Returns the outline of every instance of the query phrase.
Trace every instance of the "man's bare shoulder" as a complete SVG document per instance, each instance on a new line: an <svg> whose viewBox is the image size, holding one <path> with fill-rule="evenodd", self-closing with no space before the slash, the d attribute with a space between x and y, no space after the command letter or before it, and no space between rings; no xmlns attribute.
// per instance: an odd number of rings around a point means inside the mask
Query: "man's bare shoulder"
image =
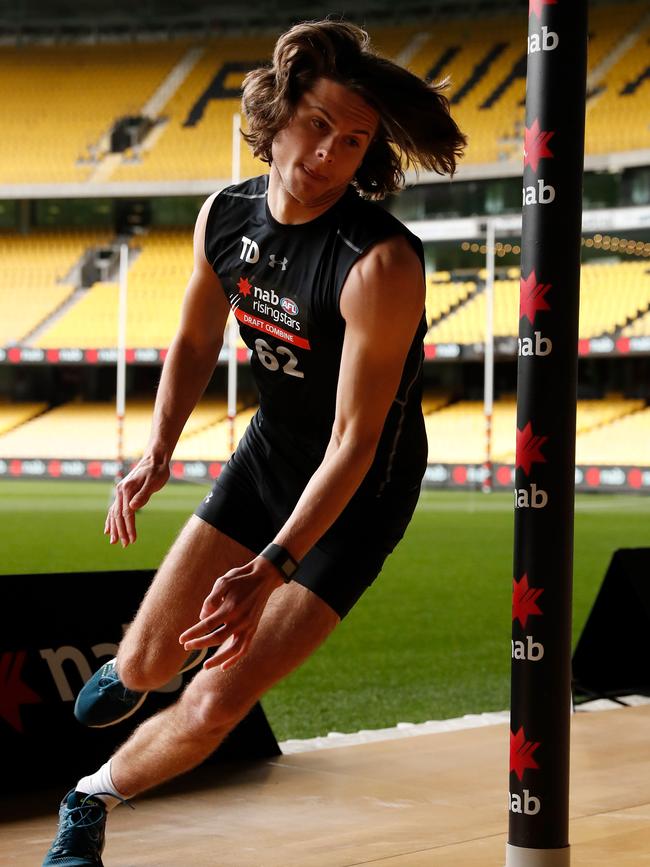
<svg viewBox="0 0 650 867"><path fill-rule="evenodd" d="M205 235L205 228L210 211L211 211L215 201L220 194L221 191L216 191L209 196L204 202L199 211L195 224L195 235L197 231L202 231Z"/></svg>
<svg viewBox="0 0 650 867"><path fill-rule="evenodd" d="M422 266L420 258L413 245L404 234L396 234L375 243L359 260L357 264L363 268L375 268L383 271L403 268L416 269L422 274Z"/></svg>
<svg viewBox="0 0 650 867"><path fill-rule="evenodd" d="M397 235L385 239L374 245L358 260L348 276L341 295L341 312L348 325L352 322L361 322L370 327L373 322L380 328L384 328L389 321L395 326L399 320L414 322L420 318L424 309L425 285L422 263L417 253L406 237Z"/></svg>
<svg viewBox="0 0 650 867"><path fill-rule="evenodd" d="M208 197L201 207L195 223L193 238L193 245L195 270L211 271L207 257L205 248L206 244L206 233L207 221L215 201L219 194L219 190Z"/></svg>

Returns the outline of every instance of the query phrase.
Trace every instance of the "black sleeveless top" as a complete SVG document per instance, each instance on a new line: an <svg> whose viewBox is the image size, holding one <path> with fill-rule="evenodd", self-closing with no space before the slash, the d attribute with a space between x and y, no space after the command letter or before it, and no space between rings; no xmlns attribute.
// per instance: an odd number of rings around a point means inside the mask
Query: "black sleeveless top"
<svg viewBox="0 0 650 867"><path fill-rule="evenodd" d="M222 284L240 328L242 338L251 351L251 364L260 397L260 413L249 434L268 437L296 465L304 467L305 484L321 461L330 438L335 414L335 401L345 326L339 307L340 291L353 264L374 244L394 235L406 236L424 265L422 243L404 225L380 207L361 198L352 187L328 210L310 222L296 225L278 223L271 214L267 202L268 174L222 190L215 199L208 214L205 237L205 255ZM424 314L406 359L398 392L388 414L373 464L361 487L366 493L379 494L387 487L419 485L426 465L427 446L421 409L423 340L426 329Z"/></svg>

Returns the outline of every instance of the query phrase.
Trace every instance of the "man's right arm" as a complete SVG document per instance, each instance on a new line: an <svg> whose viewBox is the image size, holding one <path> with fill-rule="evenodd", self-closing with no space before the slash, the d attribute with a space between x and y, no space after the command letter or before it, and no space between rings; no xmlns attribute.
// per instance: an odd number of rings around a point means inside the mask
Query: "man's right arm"
<svg viewBox="0 0 650 867"><path fill-rule="evenodd" d="M135 511L145 505L153 493L161 489L168 480L170 460L186 421L206 388L216 364L223 340L223 333L229 310L229 306L220 282L206 258L204 250L206 219L215 196L211 196L204 204L198 216L194 233L194 267L184 295L179 328L171 344L164 364L155 402L150 439L142 458L125 478L117 485L115 498L107 517L104 532L109 535L111 544L120 541L124 547L136 539Z"/></svg>

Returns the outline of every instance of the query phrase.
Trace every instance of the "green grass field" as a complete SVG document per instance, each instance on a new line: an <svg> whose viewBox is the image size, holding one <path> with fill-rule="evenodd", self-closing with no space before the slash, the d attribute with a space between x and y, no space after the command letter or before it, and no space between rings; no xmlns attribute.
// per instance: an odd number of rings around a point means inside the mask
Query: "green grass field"
<svg viewBox="0 0 650 867"><path fill-rule="evenodd" d="M401 721L417 722L507 708L509 699L513 518L512 497L508 494L424 492L407 536L387 564L380 578L331 638L304 667L270 692L263 703L278 739L316 736L333 730L345 732L389 726ZM153 568L160 562L176 533L205 491L201 486L169 484L140 515L138 544L125 550L109 546L102 532L111 486L96 482L2 481L0 485L3 567L5 574L116 569ZM615 548L648 545L649 498L607 495L577 497L575 538L574 633L578 637Z"/></svg>

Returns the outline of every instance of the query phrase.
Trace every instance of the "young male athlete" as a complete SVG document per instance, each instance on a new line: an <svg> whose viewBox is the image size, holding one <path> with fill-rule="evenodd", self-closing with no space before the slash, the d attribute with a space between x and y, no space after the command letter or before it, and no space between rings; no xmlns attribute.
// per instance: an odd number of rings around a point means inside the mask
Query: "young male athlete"
<svg viewBox="0 0 650 867"><path fill-rule="evenodd" d="M400 188L409 163L451 175L465 142L438 87L425 82L371 51L365 32L347 23L327 21L297 25L277 41L272 67L252 71L245 81L243 101L253 152L271 165L269 174L226 189L205 201L194 234L194 269L185 294L180 325L165 362L155 406L151 438L144 456L118 487L104 527L112 543L136 541L135 514L168 480L171 455L186 421L208 383L218 357L227 315L232 310L238 319L260 393L260 408L229 462L168 553L117 653L84 687L76 702L76 717L90 726L107 726L129 717L151 691L201 660L208 648L218 646L175 704L143 723L105 765L80 781L62 800L58 835L43 863L49 867L101 866L106 814L113 806L201 763L267 689L313 653L368 587L403 534L416 504L428 453L420 404L425 285L421 243L401 223L370 201Z"/></svg>

